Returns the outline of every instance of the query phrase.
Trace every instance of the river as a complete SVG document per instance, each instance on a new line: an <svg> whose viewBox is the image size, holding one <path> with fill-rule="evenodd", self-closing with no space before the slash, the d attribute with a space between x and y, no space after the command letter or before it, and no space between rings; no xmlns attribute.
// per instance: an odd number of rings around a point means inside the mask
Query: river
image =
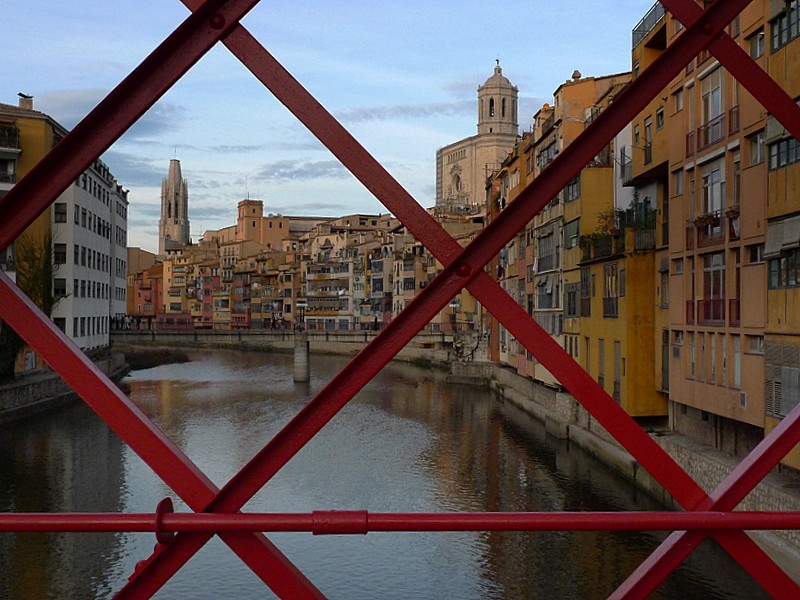
<svg viewBox="0 0 800 600"><path fill-rule="evenodd" d="M364 509L377 512L661 510L659 506L578 449L545 434L543 425L477 386L447 385L443 374L402 364L389 365L246 505L246 512L300 512L331 509ZM663 539L662 533L551 532L529 533L462 532L458 533L371 533L365 536L314 536L304 533L270 534L270 538L331 599L503 599L602 598L608 595ZM292 356L231 351L191 351L191 363L167 365L134 372L123 381L130 396L218 486L223 486L345 363L341 357L313 356L311 382L294 384ZM79 403L0 429L0 510L19 512L152 512L163 497L171 495L179 512L187 508L89 409ZM148 556L156 540L151 533L0 534L0 599L109 598L124 585L136 562ZM272 595L224 544L214 537L155 597L169 599L268 598ZM758 598L766 595L725 552L708 540L661 586L656 598Z"/></svg>

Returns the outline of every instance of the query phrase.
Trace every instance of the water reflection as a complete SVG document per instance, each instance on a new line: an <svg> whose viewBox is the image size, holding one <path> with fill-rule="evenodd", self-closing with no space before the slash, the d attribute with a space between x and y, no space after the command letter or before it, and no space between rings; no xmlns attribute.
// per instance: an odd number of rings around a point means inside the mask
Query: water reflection
<svg viewBox="0 0 800 600"><path fill-rule="evenodd" d="M332 509L411 512L459 511L658 510L653 502L617 479L601 465L560 441L547 437L542 426L512 406L498 403L477 387L445 385L442 374L394 364L383 371L249 502L246 510L287 512ZM513 533L459 532L348 536L274 535L270 537L330 598L605 598L656 545L662 536L649 533ZM311 383L292 383L292 357L229 352L197 353L193 362L136 372L128 380L131 396L219 486L224 484L341 368L344 359L314 356ZM100 510L150 512L164 495L174 496L152 472L81 405L2 432L0 444L0 505L3 510ZM0 580L0 598L105 598L121 587L136 561L146 557L153 546L152 534L84 535L0 536L0 572L13 574ZM262 584L215 538L157 596L161 598L269 598ZM709 543L673 576L656 595L661 598L757 598L765 595L727 556Z"/></svg>

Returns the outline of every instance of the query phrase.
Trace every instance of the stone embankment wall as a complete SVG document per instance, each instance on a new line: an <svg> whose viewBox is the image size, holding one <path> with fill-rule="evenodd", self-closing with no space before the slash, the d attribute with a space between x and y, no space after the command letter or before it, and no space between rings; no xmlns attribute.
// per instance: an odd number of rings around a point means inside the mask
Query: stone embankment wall
<svg viewBox="0 0 800 600"><path fill-rule="evenodd" d="M42 411L50 409L76 399L76 395L59 376L50 371L37 371L20 377L14 381L0 386L0 424L28 417ZM119 380L127 371L124 354L119 353L112 353L108 356L95 361L98 367L113 380Z"/></svg>
<svg viewBox="0 0 800 600"><path fill-rule="evenodd" d="M681 508L650 474L569 394L537 384L499 365L480 365L467 363L457 366L459 379L488 377L488 384L502 400L513 403L544 423L548 432L557 437L568 439L585 451L603 462L667 507L675 509ZM735 459L683 435L655 430L649 434L709 495L731 473L738 463ZM796 474L772 472L738 505L737 510L754 511L800 511L800 479ZM800 530L751 532L754 538L796 581L800 581Z"/></svg>

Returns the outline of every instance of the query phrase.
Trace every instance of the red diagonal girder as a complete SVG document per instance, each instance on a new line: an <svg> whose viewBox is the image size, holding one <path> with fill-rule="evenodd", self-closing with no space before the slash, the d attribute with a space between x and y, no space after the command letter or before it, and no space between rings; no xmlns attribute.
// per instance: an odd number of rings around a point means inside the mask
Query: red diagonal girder
<svg viewBox="0 0 800 600"><path fill-rule="evenodd" d="M362 171L369 176L375 166L379 167L375 161L360 149L355 141L347 135L343 139L337 130L337 124L331 119L327 123L325 117L329 117L312 99L309 103L306 98L303 98L304 102L298 102L296 95L308 95L302 88L298 89L291 89L294 87L299 87L291 78L283 77L277 82L278 90L284 92L284 97L275 89L276 83L271 86L267 82L277 74L282 75L282 70L277 63L269 65L265 60L267 58L275 61L270 57L266 57L262 55L257 67L254 65L249 65L250 67L263 82L268 85L277 96L299 117L308 125L310 129L318 135L332 150L347 167L348 165L348 157L350 157L350 161L354 166L349 167L363 182L365 177L359 176L358 171ZM458 253L460 249L435 223L427 223L436 234L443 237L437 238L428 239L413 227L421 224L414 220L418 218L410 207L417 206L413 201L403 203L400 199L405 200L407 195L387 174L380 172L377 177L378 183L376 186L367 185L387 206L395 214L409 227L416 236L420 239L437 255L435 239L441 239L443 244L450 243L450 248L443 247L440 259L443 258L443 263L448 264L448 258L452 258ZM280 468L281 464L281 458L276 458L276 454L271 454L270 449L270 445L244 470L225 488L227 489L234 484L238 483L241 485L240 492L248 481L251 488L250 496L264 484L259 482L258 478L254 478L245 474L245 470L256 472L259 468L255 463L260 460L262 464L259 466L264 469L261 474L261 481L264 482L271 476L266 471L266 463L270 462L268 458L273 457L273 468ZM247 59L255 52L259 50L257 43L240 28L235 32L226 40L226 44L237 54L247 64L249 64ZM335 406L328 406L327 410L321 409L316 414L298 415L296 429L303 432L309 440L314 432L308 429L309 423L318 418L317 425L320 429L327 420L333 416L339 409ZM346 379L355 383L354 377L355 373L347 373L343 372L339 374L342 376L342 381L332 381L329 387L335 387L341 391ZM290 441L285 442L288 446L292 443L306 443L301 439L302 435L292 440L293 436L291 433L286 433L285 438ZM396 201L397 209L383 198L387 196L387 192L391 202L392 197L392 193L397 194ZM281 444L280 440L271 442L272 452L279 452ZM343 404L347 402L349 398L347 394L343 392L337 395L339 396L338 401ZM209 510L230 510L231 506L225 508L215 501L215 505L209 508ZM523 314L520 324L525 325L530 325L531 321L527 314ZM751 551L756 550L755 546L747 543L749 541L743 541L744 547L749 547ZM377 351L375 347L369 346L369 352L373 357ZM567 177L562 184L558 184L555 189L560 189L570 179ZM656 91L660 91L666 84L668 80L661 83L660 87L656 87ZM587 150L589 158L597 153L595 150ZM403 211L407 214L410 209L413 212L406 218L403 217ZM352 155L353 151L360 151L361 155L357 157ZM309 123L309 121L318 126L317 131ZM554 344L550 338L545 333L545 339ZM325 140L325 137L332 139L334 143L330 143ZM427 318L421 318L422 325L427 322ZM322 416L326 411L330 415L326 418ZM510 307L519 309L515 302ZM647 442L652 444L651 440L645 435ZM243 501L246 501L247 493L241 492L245 497ZM556 345L557 352L564 352ZM427 215L419 220L425 225L424 219ZM647 100L656 94L652 93L647 98ZM364 168L360 169L357 167L360 163ZM322 391L321 396L325 396L325 390ZM289 451L287 456L291 456L293 452ZM359 388L364 383L356 384ZM435 309L434 314L442 307ZM682 64L689 62L687 58ZM374 176L367 179L375 180ZM695 56L690 52L689 57ZM679 65L678 70L684 68ZM518 337L525 338L524 334ZM329 399L335 395L330 394ZM288 77L288 72L283 74ZM367 374L367 379L372 375ZM634 426L640 431L639 426ZM287 447L282 449L287 452ZM343 144L339 144L335 142L343 142ZM515 228L514 235L518 231ZM513 325L510 329L516 329ZM589 381L596 387L593 381ZM450 257L445 256L448 252ZM260 52L265 53L262 48ZM607 143L607 138L603 143ZM503 294L507 300L507 295ZM313 413L313 409L308 412ZM694 488L699 488L694 484ZM694 53L698 52L695 48ZM343 153L342 148L346 149ZM521 201L518 199L515 203ZM363 162L366 157L367 161ZM621 103L621 99L617 101ZM339 125L338 129L342 129ZM289 458L285 458L284 462ZM652 445L658 448L655 444ZM468 274L462 276L468 276Z"/></svg>
<svg viewBox="0 0 800 600"><path fill-rule="evenodd" d="M48 206L106 149L223 36L229 32L259 0L208 0L194 12L24 177L0 201L0 248L5 248ZM218 490L152 423L124 402L125 398L107 378L84 362L85 357L50 321L30 304L4 274L0 279L0 293L7 301L0 303L0 315L107 423L191 507L198 511ZM273 546L261 535L237 535L223 538L261 579L275 589L306 589L309 597L319 597L319 593L301 573ZM296 584L287 588L287 582Z"/></svg>

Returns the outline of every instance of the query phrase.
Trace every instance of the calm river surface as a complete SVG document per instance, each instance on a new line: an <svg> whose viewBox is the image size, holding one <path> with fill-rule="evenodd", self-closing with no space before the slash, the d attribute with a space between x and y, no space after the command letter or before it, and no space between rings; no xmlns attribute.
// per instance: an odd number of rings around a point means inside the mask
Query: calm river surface
<svg viewBox="0 0 800 600"><path fill-rule="evenodd" d="M657 510L657 505L573 447L547 436L540 424L477 387L446 385L441 374L400 364L387 367L244 508L260 512L300 512L331 509L364 509L377 512ZM331 599L523 599L604 598L659 543L661 533L469 533L371 533L365 536L313 536L309 534L273 534L270 539ZM192 362L133 372L126 380L132 399L221 487L344 365L344 358L312 356L312 380L308 385L292 383L292 356L221 351L191 353ZM163 497L172 496L179 511L186 507L95 415L80 403L0 430L0 510L19 512L99 511L152 512ZM123 585L137 561L147 558L155 542L153 534L0 534L0 599L109 598ZM267 598L273 596L216 537L160 591L158 599ZM724 553L708 542L661 587L658 598L760 598L764 592Z"/></svg>

